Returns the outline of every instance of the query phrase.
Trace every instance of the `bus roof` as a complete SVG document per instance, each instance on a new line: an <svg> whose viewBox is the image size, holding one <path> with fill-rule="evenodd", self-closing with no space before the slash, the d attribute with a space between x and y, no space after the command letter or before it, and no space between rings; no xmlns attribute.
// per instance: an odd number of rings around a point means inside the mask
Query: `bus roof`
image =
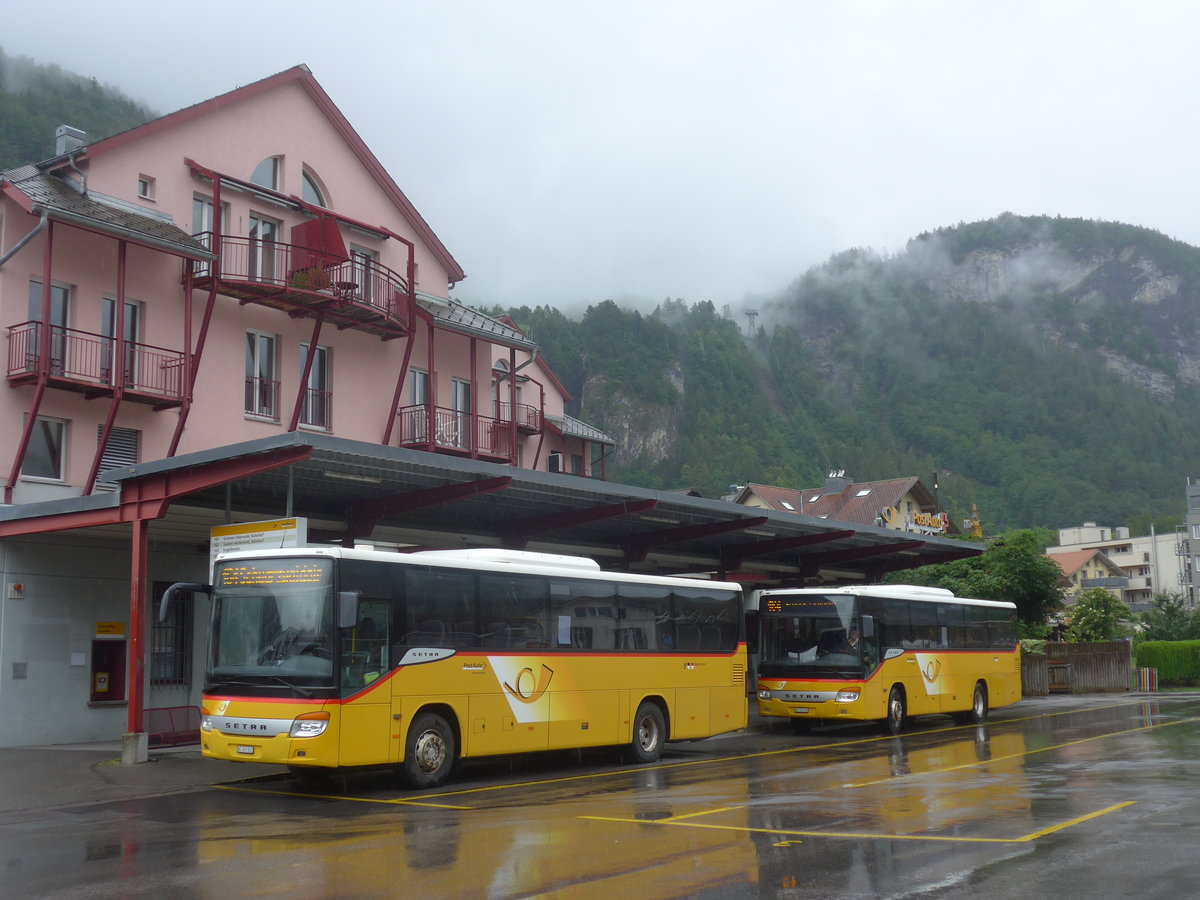
<svg viewBox="0 0 1200 900"><path fill-rule="evenodd" d="M235 551L219 554L214 561L219 562L237 559L316 557L379 561L389 563L467 569L482 571L579 577L627 583L649 583L679 587L701 587L724 591L742 592L741 584L681 576L659 576L606 571L592 558L545 553L488 548L413 551L409 553L359 548L345 548L329 546L304 547Z"/></svg>
<svg viewBox="0 0 1200 900"><path fill-rule="evenodd" d="M858 586L833 586L826 588L794 588L766 589L755 592L754 601L755 606L759 597L783 595L831 595L872 597L890 599L901 599L925 602L952 602L970 605L980 605L1016 609L1015 603L1010 602L956 597L951 591L941 588L913 585L860 585Z"/></svg>

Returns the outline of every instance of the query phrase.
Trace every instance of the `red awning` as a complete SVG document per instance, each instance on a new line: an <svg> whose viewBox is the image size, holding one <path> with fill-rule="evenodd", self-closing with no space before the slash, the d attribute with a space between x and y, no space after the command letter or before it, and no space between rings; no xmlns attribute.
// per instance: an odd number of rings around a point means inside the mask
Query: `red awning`
<svg viewBox="0 0 1200 900"><path fill-rule="evenodd" d="M292 272L331 267L349 260L349 256L336 219L329 216L322 216L294 226L291 230L291 242L294 248L291 255Z"/></svg>

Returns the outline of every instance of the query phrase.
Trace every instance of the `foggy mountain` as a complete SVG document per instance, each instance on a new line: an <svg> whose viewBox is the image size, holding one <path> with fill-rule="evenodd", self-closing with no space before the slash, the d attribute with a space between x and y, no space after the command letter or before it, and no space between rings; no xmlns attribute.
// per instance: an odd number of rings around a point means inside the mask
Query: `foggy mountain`
<svg viewBox="0 0 1200 900"><path fill-rule="evenodd" d="M1005 214L989 221L960 225L915 237L903 252L888 258L863 250L849 250L806 272L759 310L754 334L710 304L668 300L649 316L598 303L576 323L548 308L514 310L577 399L577 413L620 441L609 467L610 477L660 488L691 487L717 497L730 485L754 481L800 488L818 486L833 467L860 481L912 475L938 482L941 503L960 521L977 503L989 534L1015 527L1058 527L1088 521L1170 528L1183 512L1184 487L1200 438L1200 250L1146 229L1114 223Z"/></svg>

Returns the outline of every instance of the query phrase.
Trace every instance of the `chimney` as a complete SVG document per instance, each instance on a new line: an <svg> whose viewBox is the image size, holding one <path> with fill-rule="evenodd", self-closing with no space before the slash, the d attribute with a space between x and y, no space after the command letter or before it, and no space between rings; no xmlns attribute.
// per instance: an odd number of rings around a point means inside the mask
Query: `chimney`
<svg viewBox="0 0 1200 900"><path fill-rule="evenodd" d="M828 474L826 481L826 494L839 494L852 483L852 480L845 475L845 470L831 470Z"/></svg>
<svg viewBox="0 0 1200 900"><path fill-rule="evenodd" d="M56 129L55 138L55 155L60 156L66 154L83 146L87 143L87 133L81 130L67 125L61 125Z"/></svg>

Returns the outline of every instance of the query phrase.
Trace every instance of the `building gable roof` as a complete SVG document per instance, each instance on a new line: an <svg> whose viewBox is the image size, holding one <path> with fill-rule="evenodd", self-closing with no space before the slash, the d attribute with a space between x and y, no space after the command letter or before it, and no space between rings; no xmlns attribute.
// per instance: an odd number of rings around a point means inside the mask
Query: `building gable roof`
<svg viewBox="0 0 1200 900"><path fill-rule="evenodd" d="M386 195L446 270L448 279L452 284L466 277L461 267L317 81L307 66L302 64L272 76L164 116L129 130L86 146L80 153L86 158L97 157L145 137L211 113L259 94L290 84L297 84L303 89Z"/></svg>
<svg viewBox="0 0 1200 900"><path fill-rule="evenodd" d="M757 496L771 509L857 524L874 525L880 520L883 510L894 507L911 492L923 510L937 506L934 500L915 475L904 478L849 484L840 492L830 492L825 487L800 490L750 483L740 493L736 501L743 504L751 493Z"/></svg>
<svg viewBox="0 0 1200 900"><path fill-rule="evenodd" d="M1103 567L1109 569L1118 577L1122 577L1126 574L1122 568L1113 563L1111 559L1101 551L1096 549L1086 549L1061 553L1045 554L1058 565L1064 576L1069 578L1094 559L1098 558Z"/></svg>

